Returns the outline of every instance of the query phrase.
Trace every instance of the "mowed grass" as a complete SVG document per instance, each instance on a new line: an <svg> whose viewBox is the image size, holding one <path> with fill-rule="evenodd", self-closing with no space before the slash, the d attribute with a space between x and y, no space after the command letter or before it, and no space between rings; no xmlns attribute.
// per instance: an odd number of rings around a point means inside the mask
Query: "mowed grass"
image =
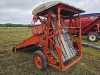
<svg viewBox="0 0 100 75"><path fill-rule="evenodd" d="M52 67L48 66L46 71L41 71L36 68L33 62L32 56L33 57L34 50L32 51L25 51L14 53L12 52L12 48L17 44L18 44L24 40L32 35L31 32L31 30L27 28L13 28L13 29L11 28L7 29L9 28L2 29L4 28L0 28L0 75L100 75L100 50L98 50L88 47L83 47L83 58L77 63L67 70L63 72L56 69ZM95 44L100 46L100 41L96 42ZM83 36L83 40L86 41L86 38L84 37ZM27 31L29 31L28 34L27 33ZM25 35L27 34L27 36ZM89 43L91 43L90 41Z"/></svg>

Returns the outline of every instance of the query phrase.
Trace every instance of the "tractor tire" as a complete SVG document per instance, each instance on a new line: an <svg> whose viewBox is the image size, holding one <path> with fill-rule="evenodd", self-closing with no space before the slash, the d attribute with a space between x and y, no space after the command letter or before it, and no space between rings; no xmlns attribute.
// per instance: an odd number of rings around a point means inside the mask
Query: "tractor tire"
<svg viewBox="0 0 100 75"><path fill-rule="evenodd" d="M36 51L33 56L33 60L36 67L41 70L43 71L46 70L47 66L47 60L45 54L41 51Z"/></svg>
<svg viewBox="0 0 100 75"><path fill-rule="evenodd" d="M87 40L90 42L97 42L99 39L99 35L96 33L89 33L87 36Z"/></svg>

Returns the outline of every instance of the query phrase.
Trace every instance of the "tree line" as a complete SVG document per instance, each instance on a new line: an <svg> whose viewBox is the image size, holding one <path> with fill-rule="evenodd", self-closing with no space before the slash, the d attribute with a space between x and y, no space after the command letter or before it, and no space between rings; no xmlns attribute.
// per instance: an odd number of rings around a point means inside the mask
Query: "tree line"
<svg viewBox="0 0 100 75"><path fill-rule="evenodd" d="M8 23L6 24L0 24L0 27L29 27L28 23L27 25L21 24L14 24Z"/></svg>

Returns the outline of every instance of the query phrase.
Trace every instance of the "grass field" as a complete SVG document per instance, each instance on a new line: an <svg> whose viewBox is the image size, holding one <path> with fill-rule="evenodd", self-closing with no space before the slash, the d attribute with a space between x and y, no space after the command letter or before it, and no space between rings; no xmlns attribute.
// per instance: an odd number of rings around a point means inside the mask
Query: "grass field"
<svg viewBox="0 0 100 75"><path fill-rule="evenodd" d="M49 66L48 67L46 71L41 71L36 68L33 63L32 56L33 56L33 52L32 51L24 52L25 51L21 52L13 53L12 51L12 47L14 47L14 46L30 36L31 36L31 34L30 29L28 34L26 37L26 34L28 30L27 28L18 28L20 29L16 28L13 29L11 28L12 29L8 28L10 29L4 28L6 29L0 28L0 75L100 75L100 50L98 50L88 47L83 47L83 58L77 63L73 66L67 70L63 72ZM100 47L100 41L97 42L92 44L94 44L95 45L99 45ZM86 39L87 38L83 37L83 41L87 42ZM88 43L92 43L90 42L88 42Z"/></svg>

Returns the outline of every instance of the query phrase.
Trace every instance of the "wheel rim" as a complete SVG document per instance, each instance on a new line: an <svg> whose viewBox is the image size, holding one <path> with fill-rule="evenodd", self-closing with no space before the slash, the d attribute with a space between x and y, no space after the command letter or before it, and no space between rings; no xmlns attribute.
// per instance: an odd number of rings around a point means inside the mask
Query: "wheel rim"
<svg viewBox="0 0 100 75"><path fill-rule="evenodd" d="M42 60L40 56L39 55L35 55L34 57L34 61L37 68L42 68Z"/></svg>
<svg viewBox="0 0 100 75"><path fill-rule="evenodd" d="M90 35L89 38L91 41L95 41L96 37L95 35Z"/></svg>

